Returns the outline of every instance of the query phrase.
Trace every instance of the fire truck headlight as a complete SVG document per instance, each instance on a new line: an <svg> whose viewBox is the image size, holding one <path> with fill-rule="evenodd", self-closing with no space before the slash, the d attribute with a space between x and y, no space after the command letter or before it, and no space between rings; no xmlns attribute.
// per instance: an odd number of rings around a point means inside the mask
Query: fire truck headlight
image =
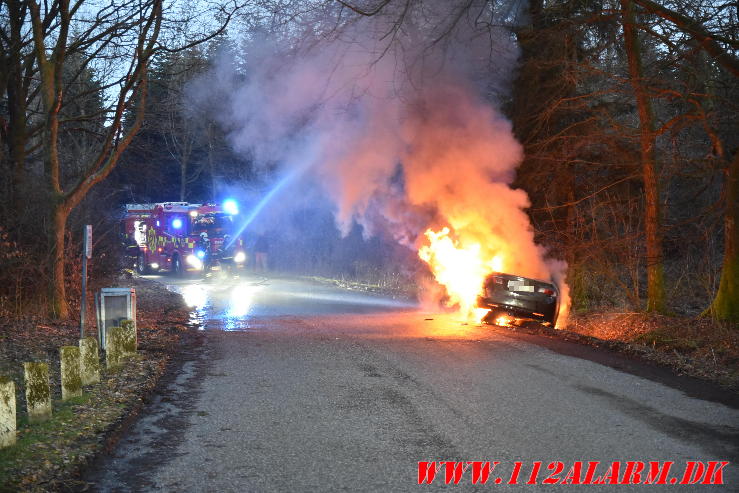
<svg viewBox="0 0 739 493"><path fill-rule="evenodd" d="M196 256L191 254L186 257L186 262L191 266L197 269L201 269L203 265L202 261Z"/></svg>
<svg viewBox="0 0 739 493"><path fill-rule="evenodd" d="M197 250L195 254L199 259L203 259L205 256L205 252L202 250Z"/></svg>
<svg viewBox="0 0 739 493"><path fill-rule="evenodd" d="M233 259L235 263L241 263L245 262L246 258L246 256L244 252L243 251L239 251L234 255L234 259Z"/></svg>
<svg viewBox="0 0 739 493"><path fill-rule="evenodd" d="M155 270L159 268L159 264L155 262L156 263L152 263L151 262L150 267Z"/></svg>

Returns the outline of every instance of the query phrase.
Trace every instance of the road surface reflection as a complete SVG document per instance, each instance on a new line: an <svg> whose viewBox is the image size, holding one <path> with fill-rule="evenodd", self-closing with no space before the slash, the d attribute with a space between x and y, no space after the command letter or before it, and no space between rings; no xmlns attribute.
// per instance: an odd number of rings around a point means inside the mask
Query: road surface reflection
<svg viewBox="0 0 739 493"><path fill-rule="evenodd" d="M192 308L191 323L198 325L201 329L248 330L255 327L255 323L259 318L268 317L361 314L416 311L419 307L414 303L377 295L350 291L312 281L282 277L239 276L234 277L223 276L201 279L177 279L168 277L152 276L155 280L165 283L169 289L182 295L187 305Z"/></svg>

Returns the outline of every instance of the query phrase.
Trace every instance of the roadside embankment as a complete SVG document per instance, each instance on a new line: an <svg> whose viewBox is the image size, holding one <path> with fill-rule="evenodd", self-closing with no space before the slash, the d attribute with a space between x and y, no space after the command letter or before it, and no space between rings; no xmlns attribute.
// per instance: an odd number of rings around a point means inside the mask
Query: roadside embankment
<svg viewBox="0 0 739 493"><path fill-rule="evenodd" d="M551 329L534 323L529 323L513 329L529 333L558 338L591 346L609 349L672 369L677 375L686 375L717 383L728 390L739 392L739 329L731 324L717 322L709 318L697 318L659 315L640 312L621 313L613 312L592 312L584 314L572 314L564 330Z"/></svg>
<svg viewBox="0 0 739 493"><path fill-rule="evenodd" d="M18 421L17 444L0 450L0 491L66 491L79 489L78 474L94 456L113 443L118 435L136 415L169 364L176 362L176 355L183 344L195 344L197 337L188 325L189 312L180 296L170 292L161 284L138 278L121 278L110 285L136 287L137 293L138 353L119 369L109 370L103 365L100 383L85 387L83 396L61 402L59 347L78 345L79 325L75 322L59 323L36 318L18 319L0 318L0 374L15 381ZM29 425L26 413L23 376L23 362L40 361L48 363L52 398L54 402L52 418L44 423ZM86 335L96 335L91 323Z"/></svg>

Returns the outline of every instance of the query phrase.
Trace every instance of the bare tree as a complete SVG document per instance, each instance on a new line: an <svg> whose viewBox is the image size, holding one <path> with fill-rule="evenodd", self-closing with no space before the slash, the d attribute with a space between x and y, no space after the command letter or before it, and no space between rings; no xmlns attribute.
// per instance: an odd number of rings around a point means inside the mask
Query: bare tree
<svg viewBox="0 0 739 493"><path fill-rule="evenodd" d="M703 23L674 9L650 0L632 0L646 11L664 19L692 38L698 48L704 51L714 59L716 63L736 78L739 77L739 60L736 55L739 45L739 40L736 28L737 18L736 5L729 2L708 5L709 14ZM737 224L739 220L739 148L734 153L734 157L725 160L726 164L725 170L724 257L719 288L707 313L718 319L739 322L739 228ZM725 156L727 152L723 147L714 133L707 127L716 153Z"/></svg>
<svg viewBox="0 0 739 493"><path fill-rule="evenodd" d="M640 45L635 24L633 0L621 0L625 46L628 61L629 81L634 91L639 116L640 154L645 200L645 217L644 221L646 244L647 292L647 311L665 312L665 307L664 267L662 253L661 222L659 207L659 191L656 167L656 143L655 118L650 97L646 86Z"/></svg>
<svg viewBox="0 0 739 493"><path fill-rule="evenodd" d="M28 110L36 91L32 86L37 70L34 60L30 36L28 32L29 14L29 2L22 0L8 0L0 3L0 84L7 97L7 119L3 118L0 122L0 130L7 149L7 153L12 165L12 181L11 194L16 191L23 180L26 169L26 157L29 151L28 147L30 139L41 128L40 124L32 124L29 120ZM11 197L11 201L15 202L15 197Z"/></svg>
<svg viewBox="0 0 739 493"><path fill-rule="evenodd" d="M164 71L162 81L164 94L161 103L161 108L157 110L159 117L158 125L169 153L178 164L180 169L180 180L179 201L186 201L188 194L188 185L198 177L205 165L193 161L193 157L198 141L206 137L203 123L196 116L192 115L185 99L185 88L188 82L205 69L206 62L202 55L192 50L167 57L163 67Z"/></svg>
<svg viewBox="0 0 739 493"><path fill-rule="evenodd" d="M222 32L234 13L240 9L238 5L200 4L187 15L195 17L204 15L202 9L219 18L216 24L194 33L185 30L189 23L183 14L169 14L162 0L129 0L112 4L87 0L57 0L41 4L34 0L9 0L7 20L0 35L2 42L2 63L10 69L6 83L9 106L14 108L13 120L8 126L11 137L8 141L19 182L22 178L33 123L39 127L38 144L42 150L43 180L39 185L49 195L46 207L49 224L48 240L50 253L51 314L61 319L69 317L64 280L66 224L71 212L94 186L109 175L141 125L146 104L148 70L151 59L156 52L183 50L208 40ZM102 111L105 123L95 141L94 152L82 163L64 163L60 151L60 129L66 122L63 113L69 82L76 78L63 76L72 61L78 73L92 67L103 82L96 88L105 104ZM40 100L37 112L32 114L31 103ZM88 117L100 118L99 114Z"/></svg>
<svg viewBox="0 0 739 493"><path fill-rule="evenodd" d="M724 243L724 258L719 288L708 313L719 319L739 322L739 224L736 224L739 220L739 151L737 151L726 173L726 209L724 227L725 238Z"/></svg>

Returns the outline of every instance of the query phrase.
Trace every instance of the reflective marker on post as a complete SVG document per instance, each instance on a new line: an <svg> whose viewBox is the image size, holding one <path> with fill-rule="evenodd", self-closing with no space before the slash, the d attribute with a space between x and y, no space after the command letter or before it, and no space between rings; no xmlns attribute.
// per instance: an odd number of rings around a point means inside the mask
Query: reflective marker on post
<svg viewBox="0 0 739 493"><path fill-rule="evenodd" d="M92 225L85 225L85 232L84 245L85 257L90 260L92 256Z"/></svg>

